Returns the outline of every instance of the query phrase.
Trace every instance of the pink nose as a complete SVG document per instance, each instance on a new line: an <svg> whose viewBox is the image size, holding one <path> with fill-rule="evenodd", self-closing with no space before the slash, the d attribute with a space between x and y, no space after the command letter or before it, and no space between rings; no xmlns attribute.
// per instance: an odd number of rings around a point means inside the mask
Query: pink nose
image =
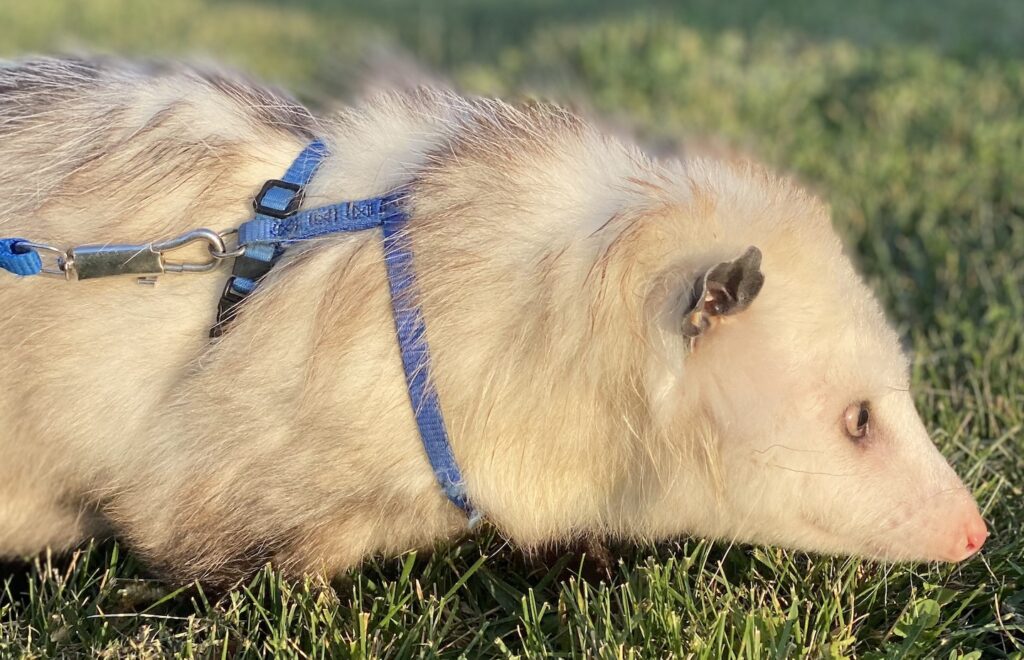
<svg viewBox="0 0 1024 660"><path fill-rule="evenodd" d="M989 532L983 519L976 513L972 513L963 527L958 537L957 545L954 551L954 561L960 561L966 559L976 553L983 545L989 534Z"/></svg>

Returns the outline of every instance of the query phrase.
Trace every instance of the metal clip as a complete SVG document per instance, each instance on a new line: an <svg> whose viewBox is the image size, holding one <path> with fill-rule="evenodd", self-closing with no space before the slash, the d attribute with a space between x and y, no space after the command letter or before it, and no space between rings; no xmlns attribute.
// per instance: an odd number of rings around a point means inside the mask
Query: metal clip
<svg viewBox="0 0 1024 660"><path fill-rule="evenodd" d="M204 262L192 263L179 263L163 262L163 272L178 272L189 273L209 271L217 267L222 258L215 255L227 253L222 235L215 231L203 228L193 230L173 239L152 244L150 248L161 254L175 250L185 245L198 241L205 241L212 258Z"/></svg>
<svg viewBox="0 0 1024 660"><path fill-rule="evenodd" d="M146 279L169 272L192 273L212 270L218 265L227 251L222 236L213 230L203 228L191 231L169 240L145 244L102 244L78 246L69 250L63 262L63 272L80 280L112 276L130 275ZM165 254L197 241L205 241L212 258L201 262L170 262L165 259Z"/></svg>

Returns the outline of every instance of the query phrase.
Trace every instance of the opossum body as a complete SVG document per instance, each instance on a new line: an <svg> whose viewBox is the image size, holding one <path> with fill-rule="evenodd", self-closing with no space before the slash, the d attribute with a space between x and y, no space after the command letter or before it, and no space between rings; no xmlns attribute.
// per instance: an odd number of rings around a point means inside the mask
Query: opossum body
<svg viewBox="0 0 1024 660"><path fill-rule="evenodd" d="M324 138L331 153L306 192L305 207L372 197L407 185L409 228L432 361L432 376L471 502L508 538L527 548L581 536L654 539L691 534L893 559L963 559L979 548L987 533L970 495L931 442L912 405L905 358L879 307L844 256L825 209L793 184L751 165L707 161L655 162L554 106L521 106L430 91L385 96L321 121L287 98L237 79L181 68L156 70L113 63L47 60L16 62L0 70L0 234L59 244L153 241L200 226L227 229L250 218L252 197L266 179L278 178L310 138ZM378 232L315 239L289 250L218 342L207 337L226 274L166 275L154 289L121 279L68 282L42 278L0 279L4 316L0 322L0 554L9 556L70 547L93 535L115 534L169 578L229 582L269 559L289 572L337 573L372 553L396 553L466 532L466 517L440 492L420 443L399 360Z"/></svg>

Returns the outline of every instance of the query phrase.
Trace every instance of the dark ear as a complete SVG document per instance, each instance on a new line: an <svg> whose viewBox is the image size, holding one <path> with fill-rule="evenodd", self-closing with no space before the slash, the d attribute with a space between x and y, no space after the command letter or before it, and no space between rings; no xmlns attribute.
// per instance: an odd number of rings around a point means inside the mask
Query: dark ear
<svg viewBox="0 0 1024 660"><path fill-rule="evenodd" d="M733 315L745 310L759 293L764 282L764 276L760 270L761 253L758 248L751 246L738 258L715 265L700 276L695 284L689 306L684 313L682 324L682 332L685 337L693 339L703 334L714 322L717 317Z"/></svg>

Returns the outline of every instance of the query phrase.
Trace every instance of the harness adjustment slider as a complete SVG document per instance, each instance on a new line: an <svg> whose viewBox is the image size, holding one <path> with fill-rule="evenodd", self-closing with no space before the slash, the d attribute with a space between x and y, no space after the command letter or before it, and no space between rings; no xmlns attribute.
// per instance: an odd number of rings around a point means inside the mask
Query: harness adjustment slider
<svg viewBox="0 0 1024 660"><path fill-rule="evenodd" d="M303 186L297 183L278 179L271 179L266 181L257 195L253 198L253 208L257 214L270 216L279 219L283 219L292 215L297 211L303 200Z"/></svg>

